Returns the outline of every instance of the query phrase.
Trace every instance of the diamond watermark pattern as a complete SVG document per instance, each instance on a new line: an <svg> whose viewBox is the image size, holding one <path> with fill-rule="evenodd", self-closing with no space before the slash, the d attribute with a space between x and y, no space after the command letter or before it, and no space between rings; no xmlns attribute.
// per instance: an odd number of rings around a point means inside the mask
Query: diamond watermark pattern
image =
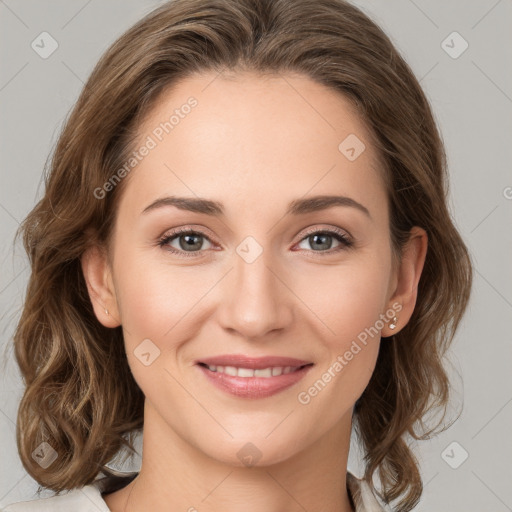
<svg viewBox="0 0 512 512"><path fill-rule="evenodd" d="M254 466L257 462L261 459L262 453L253 443L247 442L237 453L237 455L240 460L245 466L250 467Z"/></svg>
<svg viewBox="0 0 512 512"><path fill-rule="evenodd" d="M42 442L31 454L32 458L44 469L47 469L58 457L57 451L47 442Z"/></svg>
<svg viewBox="0 0 512 512"><path fill-rule="evenodd" d="M259 257L263 251L262 247L252 236L248 236L237 246L236 251L247 263L251 263L255 261Z"/></svg>
<svg viewBox="0 0 512 512"><path fill-rule="evenodd" d="M453 59L457 59L466 51L469 46L468 42L464 39L460 33L455 31L450 34L442 41L441 46L444 51Z"/></svg>
<svg viewBox="0 0 512 512"><path fill-rule="evenodd" d="M57 41L47 32L43 31L32 41L31 46L34 51L43 59L49 58L57 49L59 45Z"/></svg>
<svg viewBox="0 0 512 512"><path fill-rule="evenodd" d="M363 153L366 148L365 144L354 134L350 134L339 144L338 148L341 153L350 161L354 161Z"/></svg>
<svg viewBox="0 0 512 512"><path fill-rule="evenodd" d="M160 349L149 339L145 339L134 349L134 355L146 366L151 365L160 355Z"/></svg>
<svg viewBox="0 0 512 512"><path fill-rule="evenodd" d="M458 442L454 441L445 448L441 454L442 459L453 469L457 469L459 467L465 462L469 455L467 451L458 443Z"/></svg>

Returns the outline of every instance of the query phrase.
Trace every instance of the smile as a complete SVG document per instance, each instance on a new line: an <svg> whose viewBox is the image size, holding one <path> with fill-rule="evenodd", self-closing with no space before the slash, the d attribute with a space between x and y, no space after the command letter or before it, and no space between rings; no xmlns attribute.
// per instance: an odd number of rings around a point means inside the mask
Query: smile
<svg viewBox="0 0 512 512"><path fill-rule="evenodd" d="M276 366L257 369L231 366L211 365L203 363L199 363L194 366L199 369L206 378L208 383L212 384L216 388L237 398L254 399L266 398L281 392L293 386L299 382L313 366L313 362L302 366Z"/></svg>
<svg viewBox="0 0 512 512"><path fill-rule="evenodd" d="M214 372L223 373L228 375L246 378L255 377L261 377L268 378L294 372L303 366L299 366L291 367L293 366L279 367L271 367L260 369L255 369L231 366L204 365L211 371Z"/></svg>

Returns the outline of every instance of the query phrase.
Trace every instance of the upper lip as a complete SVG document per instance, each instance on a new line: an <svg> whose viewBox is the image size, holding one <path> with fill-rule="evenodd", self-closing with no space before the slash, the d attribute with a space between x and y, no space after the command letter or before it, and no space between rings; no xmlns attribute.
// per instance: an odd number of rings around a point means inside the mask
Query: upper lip
<svg viewBox="0 0 512 512"><path fill-rule="evenodd" d="M226 354L202 359L196 361L196 364L203 363L207 365L224 366L231 366L252 369L262 369L272 367L298 367L314 363L313 362L289 357L268 356L262 357L251 357L246 355L236 354Z"/></svg>

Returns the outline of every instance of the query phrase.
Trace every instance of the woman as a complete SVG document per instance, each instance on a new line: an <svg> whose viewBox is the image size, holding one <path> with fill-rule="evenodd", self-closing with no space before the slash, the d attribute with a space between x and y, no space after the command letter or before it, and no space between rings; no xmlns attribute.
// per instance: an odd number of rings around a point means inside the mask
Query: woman
<svg viewBox="0 0 512 512"><path fill-rule="evenodd" d="M244 510L375 511L387 503L400 512L413 509L422 494L419 468L407 440L426 438L443 424L425 425L426 415L446 407L450 387L441 361L467 306L472 276L469 254L448 213L446 164L443 146L430 107L414 75L382 30L357 8L342 0L173 0L156 9L119 38L97 64L60 136L43 197L21 226L32 269L25 305L15 336L15 354L27 386L18 413L17 445L26 471L43 486L65 495L7 506L6 511L89 509L91 502L103 511L168 510ZM141 471L125 475L105 466L143 430ZM365 471L361 480L346 470L351 432L363 447Z"/></svg>

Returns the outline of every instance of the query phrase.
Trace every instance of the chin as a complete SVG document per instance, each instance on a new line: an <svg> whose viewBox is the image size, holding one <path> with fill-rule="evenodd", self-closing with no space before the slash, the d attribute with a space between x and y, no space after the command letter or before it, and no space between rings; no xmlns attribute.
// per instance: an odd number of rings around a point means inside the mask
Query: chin
<svg viewBox="0 0 512 512"><path fill-rule="evenodd" d="M243 435L227 439L222 442L215 443L215 449L211 446L204 446L202 450L212 458L227 465L239 468L250 467L263 467L275 465L294 457L299 449L298 440L274 433L274 439L265 438L268 434L268 428L264 436L251 436L250 431L245 430Z"/></svg>

